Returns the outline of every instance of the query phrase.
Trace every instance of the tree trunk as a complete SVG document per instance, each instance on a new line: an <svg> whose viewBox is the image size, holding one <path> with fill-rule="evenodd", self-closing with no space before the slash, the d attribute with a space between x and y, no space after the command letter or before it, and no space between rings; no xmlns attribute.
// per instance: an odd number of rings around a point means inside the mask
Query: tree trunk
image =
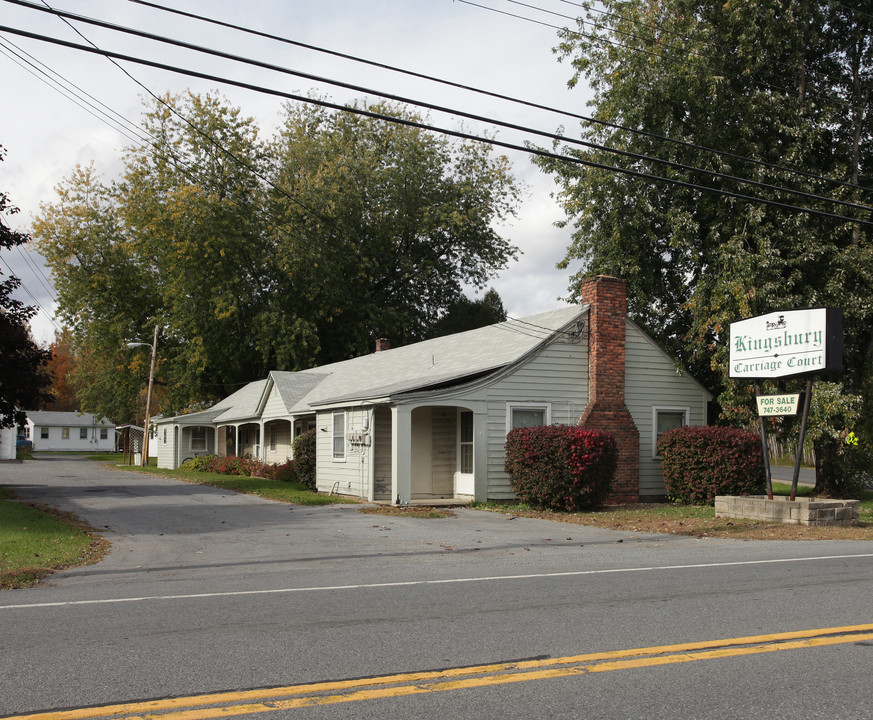
<svg viewBox="0 0 873 720"><path fill-rule="evenodd" d="M845 491L843 484L843 475L839 455L839 442L830 438L826 439L822 438L814 443L816 483L812 493L815 497L834 498L844 497Z"/></svg>

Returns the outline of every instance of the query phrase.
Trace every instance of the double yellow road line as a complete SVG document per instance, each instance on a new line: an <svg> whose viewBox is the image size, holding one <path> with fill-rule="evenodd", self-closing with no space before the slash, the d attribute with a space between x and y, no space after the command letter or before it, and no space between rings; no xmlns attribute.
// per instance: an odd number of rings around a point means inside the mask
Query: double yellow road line
<svg viewBox="0 0 873 720"><path fill-rule="evenodd" d="M306 707L391 698L613 671L842 644L873 640L873 624L821 629L595 653L564 657L499 663L450 669L250 690L226 692L7 717L1 720L207 720Z"/></svg>

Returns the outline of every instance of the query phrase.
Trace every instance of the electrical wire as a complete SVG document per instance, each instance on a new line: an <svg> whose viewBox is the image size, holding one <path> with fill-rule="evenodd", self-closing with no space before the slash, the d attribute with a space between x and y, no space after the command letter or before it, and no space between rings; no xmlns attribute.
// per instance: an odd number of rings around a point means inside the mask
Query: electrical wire
<svg viewBox="0 0 873 720"><path fill-rule="evenodd" d="M671 138L655 133L629 127L522 99L425 74L305 43L240 25L169 7L147 0L127 0L129 2L177 15L297 47L413 77L531 108L546 111L592 124L610 128L661 141L674 145L708 153L815 180L872 194L873 190L836 179L823 177L810 172L748 157L735 153ZM555 26L547 25L551 28L562 29Z"/></svg>
<svg viewBox="0 0 873 720"><path fill-rule="evenodd" d="M56 321L55 317L47 310L42 305L30 290L16 274L6 260L0 255L0 260L9 272L10 279L15 279L19 281L18 287L26 293L31 299L38 310L43 312L46 317L52 324L57 332L61 332L62 328Z"/></svg>
<svg viewBox="0 0 873 720"><path fill-rule="evenodd" d="M45 64L7 38L0 38L0 51L42 82L76 104L97 119L107 124L133 142L141 142L143 138L129 134L141 132L139 127L73 82ZM90 99L85 101L84 96Z"/></svg>
<svg viewBox="0 0 873 720"><path fill-rule="evenodd" d="M436 111L451 114L556 141L583 146L636 160L659 163L676 170L690 171L711 177L778 192L782 192L802 198L827 202L868 213L873 208L848 201L824 197L816 194L760 182L632 152L626 151L531 128L408 98L356 85L290 69L264 62L138 30L133 29L59 10L38 8L20 0L6 0L14 3L53 13L62 18L70 18L112 30L231 60L283 73L356 91L380 96L387 99Z"/></svg>
<svg viewBox="0 0 873 720"><path fill-rule="evenodd" d="M346 106L331 102L228 78L112 51L97 49L79 44L7 26L0 24L0 31L35 39L94 54L98 54L208 81L221 83L256 92L314 105L335 111L351 113L470 141L484 143L541 157L585 166L704 192L828 218L844 222L873 226L873 221L849 217L813 208L798 206L774 200L744 194L597 162L578 157L550 152L542 149L506 142L461 131L444 128L355 107Z"/></svg>

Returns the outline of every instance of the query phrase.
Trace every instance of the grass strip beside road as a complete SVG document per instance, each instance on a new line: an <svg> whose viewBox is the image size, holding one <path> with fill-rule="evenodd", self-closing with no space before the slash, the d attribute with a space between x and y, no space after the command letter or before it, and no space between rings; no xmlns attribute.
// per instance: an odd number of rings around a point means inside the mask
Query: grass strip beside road
<svg viewBox="0 0 873 720"><path fill-rule="evenodd" d="M39 579L59 570L93 563L102 558L108 546L107 542L73 516L50 508L28 505L15 501L13 493L5 488L0 488L0 590L33 586Z"/></svg>
<svg viewBox="0 0 873 720"><path fill-rule="evenodd" d="M238 476L178 469L159 469L153 464L145 467L132 465L123 465L118 463L119 458L118 454L89 455L89 459L113 464L115 469L156 475L171 478L190 483L206 485L234 492L254 495L267 499L298 505L307 505L311 506L337 504L346 504L358 502L353 498L313 492L300 483L294 482L283 482L266 478Z"/></svg>
<svg viewBox="0 0 873 720"><path fill-rule="evenodd" d="M537 510L524 504L482 503L474 505L479 509L505 513L512 516L537 518L623 531L687 535L701 538L705 537L739 539L776 540L873 540L873 491L863 491L857 499L861 500L858 524L853 526L810 526L731 518L716 518L713 506L694 506L664 503L611 506L588 512L571 513ZM773 483L774 495L790 496L791 484ZM812 487L800 487L798 497L810 494Z"/></svg>

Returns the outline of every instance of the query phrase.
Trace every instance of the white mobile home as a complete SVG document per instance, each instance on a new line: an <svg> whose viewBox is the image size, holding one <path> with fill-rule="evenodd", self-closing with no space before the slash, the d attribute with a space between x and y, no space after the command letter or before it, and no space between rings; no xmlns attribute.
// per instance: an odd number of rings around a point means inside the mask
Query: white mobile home
<svg viewBox="0 0 873 720"><path fill-rule="evenodd" d="M402 504L433 499L510 499L513 495L503 464L506 433L515 427L539 424L580 424L613 432L621 455L611 498L631 501L664 495L660 466L654 449L658 433L681 424L705 424L709 393L690 376L677 371L676 364L640 328L626 318L625 283L614 278L599 276L583 284L583 304L393 349L300 372L271 372L266 379L251 384L204 412L157 419L159 467L177 467L186 458L200 453L249 454L271 463L290 458L292 438L309 428L317 428L317 482L319 490Z"/></svg>
<svg viewBox="0 0 873 720"><path fill-rule="evenodd" d="M27 417L23 432L26 439L32 441L34 450L39 451L81 451L110 452L114 450L115 442L115 424L108 419L85 413L46 411L26 411Z"/></svg>

